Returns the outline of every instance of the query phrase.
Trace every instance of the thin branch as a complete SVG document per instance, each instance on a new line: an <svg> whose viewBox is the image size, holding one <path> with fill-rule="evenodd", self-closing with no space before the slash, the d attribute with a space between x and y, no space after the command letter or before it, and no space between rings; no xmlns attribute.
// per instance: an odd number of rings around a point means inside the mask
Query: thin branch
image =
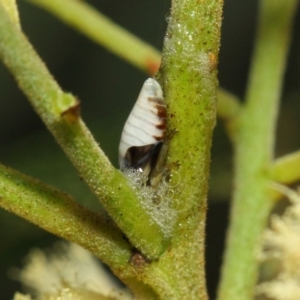
<svg viewBox="0 0 300 300"><path fill-rule="evenodd" d="M300 180L300 150L282 157L275 160L271 168L271 176L274 181L284 184L290 184L295 183L295 182Z"/></svg>
<svg viewBox="0 0 300 300"><path fill-rule="evenodd" d="M112 21L88 4L82 1L74 0L67 0L63 1L57 0L26 0L35 5L39 6L53 14L70 26L76 29L89 38L93 40L108 50L151 75L155 74L160 64L161 58L161 53L150 45L127 31ZM240 107L239 99L232 94L221 88L218 89L218 115L227 122L228 127L231 128L230 121L238 114Z"/></svg>
<svg viewBox="0 0 300 300"><path fill-rule="evenodd" d="M67 194L57 190L39 181L24 175L0 164L0 205L5 209L27 220L52 233L66 239L77 243L90 250L104 262L117 268L124 268L128 263L131 253L131 246L128 242L124 240L122 233L111 221L96 213L91 211L80 205Z"/></svg>
<svg viewBox="0 0 300 300"><path fill-rule="evenodd" d="M18 12L16 0L0 0L0 2L7 11L11 18L14 23L20 28L20 25L19 12Z"/></svg>
<svg viewBox="0 0 300 300"><path fill-rule="evenodd" d="M232 140L233 141L235 141L235 137L237 133L238 127L238 119L241 113L242 107L242 106L239 99L234 95L223 89L219 87L218 92L217 99L218 97L217 106L217 111L218 117L219 117L224 121L225 125L228 135Z"/></svg>
<svg viewBox="0 0 300 300"><path fill-rule="evenodd" d="M219 87L217 96L218 100L217 104L218 114L219 117L225 120L230 120L236 118L239 114L241 109L241 105L240 100L236 96L224 89L220 87Z"/></svg>
<svg viewBox="0 0 300 300"><path fill-rule="evenodd" d="M73 27L97 43L108 49L108 50L126 60L138 68L152 75L158 70L160 63L160 54L158 50L143 41L115 23L88 4L83 1L75 0L28 0L28 1L49 11L64 22Z"/></svg>
<svg viewBox="0 0 300 300"><path fill-rule="evenodd" d="M155 223L142 206L135 193L129 186L127 180L119 171L115 170L97 144L79 116L79 103L72 95L64 93L49 73L45 66L23 34L11 21L3 7L0 4L0 57L13 75L21 88L35 109L78 170L80 174L100 200L114 220L131 241L135 247L151 258L157 257L166 247L167 243L159 225Z"/></svg>
<svg viewBox="0 0 300 300"><path fill-rule="evenodd" d="M245 107L239 121L239 131L236 137L235 188L228 239L222 274L222 278L218 296L218 300L252 300L258 273L258 262L256 252L260 245L260 239L271 208L272 202L268 193L270 178L269 170L273 157L275 132L279 99L282 87L283 77L290 40L293 17L296 10L297 0L284 1L262 0L260 3L258 32L248 87Z"/></svg>

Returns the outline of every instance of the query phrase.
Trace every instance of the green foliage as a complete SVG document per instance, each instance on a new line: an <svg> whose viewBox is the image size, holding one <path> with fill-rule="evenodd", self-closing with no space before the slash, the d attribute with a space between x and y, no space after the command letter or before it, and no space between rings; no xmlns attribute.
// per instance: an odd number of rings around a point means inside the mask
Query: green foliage
<svg viewBox="0 0 300 300"><path fill-rule="evenodd" d="M212 133L216 123L216 113L226 121L226 128L235 150L235 180L230 224L220 286L218 292L218 300L253 300L259 267L256 251L260 246L261 237L276 196L270 193L270 182L292 183L300 178L299 163L299 152L274 162L274 143L279 102L290 39L292 23L298 1L261 0L259 8L259 23L249 82L244 103L226 91L217 89L217 67L222 16L222 0L203 1L189 0L173 0L164 43L161 67L155 76L162 86L168 109L168 131L175 133L171 140L166 163L177 183L161 188L159 195L169 204L155 207L152 201L154 190L138 188L113 167L106 155L96 142L81 118L80 103L72 94L63 92L21 30L14 1L2 0L0 4L0 57L38 114L86 183L101 203L109 217L103 212L99 214L79 204L69 195L0 164L0 206L52 233L81 245L100 258L134 293L138 299L188 299L207 299L204 252L208 184ZM140 69L154 75L160 63L160 53L111 21L84 2L76 0L30 0L28 1L47 10L66 23ZM173 220L166 231L164 218ZM74 192L75 198L82 198L81 194ZM152 213L155 208L164 210L157 213ZM92 202L96 197L87 196Z"/></svg>

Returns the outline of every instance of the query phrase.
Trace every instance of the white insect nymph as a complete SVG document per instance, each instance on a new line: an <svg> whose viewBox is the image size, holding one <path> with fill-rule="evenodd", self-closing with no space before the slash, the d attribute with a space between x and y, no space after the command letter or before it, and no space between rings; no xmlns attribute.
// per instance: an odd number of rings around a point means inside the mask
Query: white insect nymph
<svg viewBox="0 0 300 300"><path fill-rule="evenodd" d="M162 147L166 132L166 107L163 96L162 90L159 84L155 79L150 78L145 81L143 86L136 102L124 126L119 146L119 162L121 170L131 168L139 170L147 176L150 176L153 169L156 165L158 157Z"/></svg>

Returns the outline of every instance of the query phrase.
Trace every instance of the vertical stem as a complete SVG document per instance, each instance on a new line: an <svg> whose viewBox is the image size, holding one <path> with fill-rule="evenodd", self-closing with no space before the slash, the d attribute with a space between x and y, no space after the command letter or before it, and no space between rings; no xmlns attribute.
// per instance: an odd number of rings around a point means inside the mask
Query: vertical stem
<svg viewBox="0 0 300 300"><path fill-rule="evenodd" d="M291 26L297 2L296 0L261 0L260 5L259 23L256 44L247 92L245 108L240 118L240 127L236 137L235 185L231 218L221 282L218 296L218 300L252 300L258 273L257 249L259 250L261 237L272 203L268 196L267 189L270 178L268 169L273 158L273 154L278 107L291 32Z"/></svg>
<svg viewBox="0 0 300 300"><path fill-rule="evenodd" d="M216 69L220 40L223 0L202 1L192 0L173 0L169 24L164 43L161 72L158 78L163 84L168 110L168 128L177 132L171 140L167 164L179 166L171 170L175 176L175 186L170 186L174 193L173 204L177 211L177 220L172 240L172 246L165 255L160 258L160 265L151 269L152 276L157 277L163 271L170 280L169 284L173 290L173 294L164 295L164 299L207 299L204 262L205 226L207 204L206 199L209 174L210 153L212 133L216 120L217 73Z"/></svg>

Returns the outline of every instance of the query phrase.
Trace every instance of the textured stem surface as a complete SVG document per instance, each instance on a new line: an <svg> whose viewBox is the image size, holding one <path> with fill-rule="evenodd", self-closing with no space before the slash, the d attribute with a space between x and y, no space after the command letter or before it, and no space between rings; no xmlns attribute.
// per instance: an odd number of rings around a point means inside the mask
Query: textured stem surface
<svg viewBox="0 0 300 300"><path fill-rule="evenodd" d="M130 188L126 179L118 170L114 169L80 118L80 111L79 102L70 94L64 93L57 84L24 35L11 21L4 8L0 5L0 57L17 81L19 86L72 162L82 177L97 196L114 220L131 241L134 246L150 258L156 258L166 248L167 242L159 226L143 208L134 191Z"/></svg>

